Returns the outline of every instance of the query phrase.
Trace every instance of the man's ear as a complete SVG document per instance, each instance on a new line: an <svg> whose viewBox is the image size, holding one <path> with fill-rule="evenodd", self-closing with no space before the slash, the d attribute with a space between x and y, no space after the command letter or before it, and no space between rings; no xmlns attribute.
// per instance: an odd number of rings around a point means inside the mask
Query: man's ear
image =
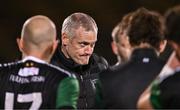
<svg viewBox="0 0 180 110"><path fill-rule="evenodd" d="M52 50L53 48L52 53L53 53L53 55L56 50L58 46L59 42L59 40L55 40L53 43L53 45Z"/></svg>
<svg viewBox="0 0 180 110"><path fill-rule="evenodd" d="M176 43L172 42L171 41L171 45L175 51L176 50L178 49L178 45Z"/></svg>
<svg viewBox="0 0 180 110"><path fill-rule="evenodd" d="M117 55L118 55L118 51L116 43L113 41L111 43L111 47L114 54Z"/></svg>
<svg viewBox="0 0 180 110"><path fill-rule="evenodd" d="M61 39L63 47L64 46L66 46L69 42L69 38L66 33L62 33Z"/></svg>
<svg viewBox="0 0 180 110"><path fill-rule="evenodd" d="M23 52L23 42L21 38L18 38L16 39L18 47L21 52Z"/></svg>
<svg viewBox="0 0 180 110"><path fill-rule="evenodd" d="M159 51L161 54L164 50L166 46L167 42L167 40L162 40L160 43Z"/></svg>

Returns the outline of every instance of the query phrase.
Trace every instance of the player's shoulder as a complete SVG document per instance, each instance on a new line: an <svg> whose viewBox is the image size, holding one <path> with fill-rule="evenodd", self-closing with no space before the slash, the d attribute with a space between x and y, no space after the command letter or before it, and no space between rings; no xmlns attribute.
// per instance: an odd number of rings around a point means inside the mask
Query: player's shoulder
<svg viewBox="0 0 180 110"><path fill-rule="evenodd" d="M52 71L55 71L59 73L64 74L71 77L75 77L74 73L70 71L66 70L65 69L52 64L46 63L46 65L50 68L54 70Z"/></svg>
<svg viewBox="0 0 180 110"><path fill-rule="evenodd" d="M17 65L21 63L21 61L17 61L13 62L3 63L0 64L0 68L9 68Z"/></svg>
<svg viewBox="0 0 180 110"><path fill-rule="evenodd" d="M27 57L22 60L22 62L34 61L32 62L37 63L35 64L39 67L41 67L41 69L48 70L58 74L65 75L73 77L75 77L75 75L73 73L62 68L48 63L40 59L30 56Z"/></svg>

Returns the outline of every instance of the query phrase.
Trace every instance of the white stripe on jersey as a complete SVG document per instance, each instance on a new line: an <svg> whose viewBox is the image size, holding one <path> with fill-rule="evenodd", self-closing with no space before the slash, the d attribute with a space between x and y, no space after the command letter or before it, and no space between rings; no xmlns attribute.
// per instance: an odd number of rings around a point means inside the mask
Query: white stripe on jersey
<svg viewBox="0 0 180 110"><path fill-rule="evenodd" d="M76 78L75 74L74 73L70 73L70 72L64 69L57 66L50 64L46 64L49 66L59 70L60 71L64 73L69 74L67 75L75 78Z"/></svg>
<svg viewBox="0 0 180 110"><path fill-rule="evenodd" d="M0 64L0 67L5 66L5 67L8 66L15 64L27 62L25 61L29 60L39 63L44 64L55 69L56 69L61 72L67 74L69 76L76 78L75 74L72 73L60 67L50 64L49 63L42 60L38 58L32 56L28 56L23 59L19 61L10 63Z"/></svg>
<svg viewBox="0 0 180 110"><path fill-rule="evenodd" d="M31 60L39 63L46 64L46 65L56 69L68 75L69 76L74 77L75 79L75 75L64 69L54 65L48 63L42 60L32 56L28 56L21 61L24 62L28 60Z"/></svg>

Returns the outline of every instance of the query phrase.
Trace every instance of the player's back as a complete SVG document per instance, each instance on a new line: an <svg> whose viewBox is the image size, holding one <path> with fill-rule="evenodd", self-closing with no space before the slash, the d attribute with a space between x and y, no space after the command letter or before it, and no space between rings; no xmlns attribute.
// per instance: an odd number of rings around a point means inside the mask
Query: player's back
<svg viewBox="0 0 180 110"><path fill-rule="evenodd" d="M62 70L59 68L52 65L50 65L34 57L27 57L21 61L13 63L5 64L1 65L0 70L0 108L15 109L19 108L24 109L32 109L49 108L53 108L57 107L56 104L57 98L59 94L58 92L60 88L62 81L66 79L74 77L73 76L73 75L66 71Z"/></svg>

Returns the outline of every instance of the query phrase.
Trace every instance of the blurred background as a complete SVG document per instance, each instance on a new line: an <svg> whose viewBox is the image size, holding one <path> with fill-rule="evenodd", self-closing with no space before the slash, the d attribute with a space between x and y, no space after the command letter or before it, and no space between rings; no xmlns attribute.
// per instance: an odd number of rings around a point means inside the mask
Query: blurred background
<svg viewBox="0 0 180 110"><path fill-rule="evenodd" d="M57 27L58 37L60 37L61 27L63 21L66 17L75 12L83 12L92 16L95 20L97 24L99 29L98 36L98 42L96 43L95 52L96 53L106 58L110 64L114 64L116 61L116 56L112 52L110 43L111 41L111 32L113 28L121 19L125 14L135 10L140 7L144 7L148 9L160 12L162 14L169 8L176 5L180 4L180 0L48 0L50 1L44 0L13 0L9 1L1 1L0 8L0 63L12 61L20 57L20 53L16 44L16 37L20 37L21 31L22 26L26 19L30 17L38 14L47 16L54 21Z"/></svg>

